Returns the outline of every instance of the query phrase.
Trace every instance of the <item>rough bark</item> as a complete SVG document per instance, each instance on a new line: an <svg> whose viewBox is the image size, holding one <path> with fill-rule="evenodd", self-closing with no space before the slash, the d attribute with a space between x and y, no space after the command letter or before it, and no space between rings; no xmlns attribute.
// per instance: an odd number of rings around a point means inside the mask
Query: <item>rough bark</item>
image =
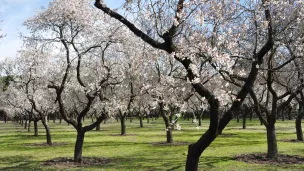
<svg viewBox="0 0 304 171"><path fill-rule="evenodd" d="M238 111L236 116L237 120L237 122L238 124L240 119L239 118L239 113Z"/></svg>
<svg viewBox="0 0 304 171"><path fill-rule="evenodd" d="M171 126L170 128L169 126L166 130L166 137L167 141L165 142L169 143L173 143L173 139Z"/></svg>
<svg viewBox="0 0 304 171"><path fill-rule="evenodd" d="M209 99L211 104L210 111L210 123L209 128L201 138L195 143L189 145L188 148L188 152L186 164L186 170L189 171L194 171L198 170L198 165L199 159L204 150L210 145L217 136L218 135L219 119L218 121L219 111L219 102L217 99L213 98L214 99Z"/></svg>
<svg viewBox="0 0 304 171"><path fill-rule="evenodd" d="M304 116L303 107L300 103L299 106L299 108L298 115L295 122L296 126L296 130L297 138L298 141L303 141L303 133L301 123L303 116Z"/></svg>
<svg viewBox="0 0 304 171"><path fill-rule="evenodd" d="M140 126L142 129L143 125L143 116L141 115L139 116L140 122Z"/></svg>
<svg viewBox="0 0 304 171"><path fill-rule="evenodd" d="M28 131L29 133L31 130L31 120L28 121L28 127L27 125Z"/></svg>
<svg viewBox="0 0 304 171"><path fill-rule="evenodd" d="M34 136L38 136L38 121L40 120L36 119L34 121Z"/></svg>
<svg viewBox="0 0 304 171"><path fill-rule="evenodd" d="M82 151L84 139L85 133L83 130L77 130L77 136L74 152L74 162L76 162L81 163L82 161Z"/></svg>
<svg viewBox="0 0 304 171"><path fill-rule="evenodd" d="M120 117L121 127L121 135L126 135L126 128L125 121L125 117Z"/></svg>
<svg viewBox="0 0 304 171"><path fill-rule="evenodd" d="M150 121L150 118L148 114L147 116L147 123L151 122Z"/></svg>
<svg viewBox="0 0 304 171"><path fill-rule="evenodd" d="M246 129L246 125L247 113L245 113L247 112L243 113L243 129Z"/></svg>
<svg viewBox="0 0 304 171"><path fill-rule="evenodd" d="M96 131L100 131L100 125L102 124L97 124L96 129Z"/></svg>
<svg viewBox="0 0 304 171"><path fill-rule="evenodd" d="M47 120L43 118L42 117L41 121L46 131L46 135L47 143L48 145L52 145L52 141L50 129L47 123Z"/></svg>
<svg viewBox="0 0 304 171"><path fill-rule="evenodd" d="M298 118L296 120L296 128L297 140L299 141L303 141L303 133L301 124L301 120L302 119Z"/></svg>
<svg viewBox="0 0 304 171"><path fill-rule="evenodd" d="M198 125L201 126L202 126L202 119L201 114L198 114Z"/></svg>
<svg viewBox="0 0 304 171"><path fill-rule="evenodd" d="M29 120L25 120L24 125L24 129L27 129L28 121Z"/></svg>
<svg viewBox="0 0 304 171"><path fill-rule="evenodd" d="M159 103L160 108L159 110L160 114L162 117L165 123L166 131L166 139L167 141L165 142L169 143L173 143L172 127L171 127L169 118L166 115L164 111L164 105L161 101L161 103Z"/></svg>
<svg viewBox="0 0 304 171"><path fill-rule="evenodd" d="M275 125L273 124L269 124L266 126L267 132L267 158L277 158L278 154L277 140L276 137Z"/></svg>
<svg viewBox="0 0 304 171"><path fill-rule="evenodd" d="M60 114L59 118L59 122L61 125L62 121L62 116Z"/></svg>
<svg viewBox="0 0 304 171"><path fill-rule="evenodd" d="M288 108L288 119L291 120L292 120L292 118L291 114L292 108L290 108L292 107Z"/></svg>

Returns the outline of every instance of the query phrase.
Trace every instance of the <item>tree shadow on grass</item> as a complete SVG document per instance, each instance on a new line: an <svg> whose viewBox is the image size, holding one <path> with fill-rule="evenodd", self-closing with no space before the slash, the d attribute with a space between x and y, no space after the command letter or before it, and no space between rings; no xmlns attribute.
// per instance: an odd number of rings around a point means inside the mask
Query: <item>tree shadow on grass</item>
<svg viewBox="0 0 304 171"><path fill-rule="evenodd" d="M148 158L144 155L139 154L135 156L131 156L117 159L115 163L111 164L119 165L123 167L127 167L132 166L132 168L128 168L128 169L141 168L141 170L149 170L153 171L158 170L165 170L169 171L180 170L184 170L186 161L186 156L180 159L168 158L164 160L163 158ZM234 160L232 157L212 157L206 156L201 158L199 163L199 167L203 169L205 167L209 167L207 168L213 167L218 163ZM111 167L111 165L108 166Z"/></svg>
<svg viewBox="0 0 304 171"><path fill-rule="evenodd" d="M0 168L1 171L8 171L6 170L14 171L14 170L18 171L22 170L25 171L36 170L40 170L42 169L38 166L39 162L40 161L31 161L32 157L30 156L11 156L7 157L1 157L0 160L0 164L3 165L11 165L7 167L4 167Z"/></svg>
<svg viewBox="0 0 304 171"><path fill-rule="evenodd" d="M223 162L234 160L235 160L234 158L230 157L219 157L207 156L203 156L200 158L199 165L203 165L202 166L203 169L204 165L209 167L208 168L212 167L216 167L214 165L218 163Z"/></svg>
<svg viewBox="0 0 304 171"><path fill-rule="evenodd" d="M138 145L142 144L140 145L150 144L146 142L123 142L109 141L105 141L103 142L84 142L84 145L83 146L87 148L88 147L100 147L115 146L115 147L122 146L131 146Z"/></svg>

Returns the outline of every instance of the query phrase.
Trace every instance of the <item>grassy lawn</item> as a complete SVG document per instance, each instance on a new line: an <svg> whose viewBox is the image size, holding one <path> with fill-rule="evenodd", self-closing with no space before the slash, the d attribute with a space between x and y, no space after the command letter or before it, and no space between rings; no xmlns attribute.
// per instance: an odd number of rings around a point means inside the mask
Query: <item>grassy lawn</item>
<svg viewBox="0 0 304 171"><path fill-rule="evenodd" d="M68 145L60 146L29 146L25 144L45 142L45 132L40 122L39 125L39 137L34 137L32 132L29 133L18 124L9 122L8 124L0 123L0 170L88 170L152 170L184 170L187 151L187 145L169 146L164 146L156 143L165 142L165 134L164 125L161 119L146 124L144 120L144 128L139 128L139 121L135 120L131 123L127 120L127 133L132 134L128 136L116 136L120 131L120 123L114 122L101 125L101 131L93 131L86 133L83 151L83 157L99 157L110 158L111 162L105 165L81 167L58 168L41 165L44 161L59 157L73 157L74 144L76 139L76 133L72 126L62 123L63 124L49 122L51 130L53 142L66 142ZM246 154L259 152L266 153L266 130L257 120L248 122L246 130L241 129L241 123L237 123L234 119L223 132L202 155L199 166L200 170L237 170L304 170L304 165L282 165L284 166L272 165L250 164L234 160L234 156L240 154ZM277 134L279 153L293 155L300 155L304 156L304 143L283 142L284 139L296 139L294 121L277 121ZM191 121L184 121L182 120L178 122L182 127L182 131L173 131L174 141L179 142L196 142L208 126L208 121L204 120L202 129L196 129L196 125L192 124Z"/></svg>

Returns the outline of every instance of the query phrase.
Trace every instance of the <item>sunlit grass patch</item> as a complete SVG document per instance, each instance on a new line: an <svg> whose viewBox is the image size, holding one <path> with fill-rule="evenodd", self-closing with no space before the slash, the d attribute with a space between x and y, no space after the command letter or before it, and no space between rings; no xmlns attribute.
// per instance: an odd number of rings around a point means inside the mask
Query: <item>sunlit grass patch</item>
<svg viewBox="0 0 304 171"><path fill-rule="evenodd" d="M181 131L173 130L173 136L174 142L181 143L177 145L153 145L156 144L164 144L166 137L164 129L164 124L161 119L150 121L150 125L144 122L144 128L139 128L139 121L134 119L132 123L126 121L127 129L127 133L132 136L112 136L120 134L120 123L116 122L101 125L101 131L95 131L87 132L85 136L83 151L83 156L110 159L112 161L98 165L77 167L68 167L63 170L184 170L187 153L187 148L188 144L197 141L208 127L208 120L203 120L203 126L199 129L190 121L180 119L179 123L182 127ZM6 124L0 123L0 170L59 170L52 166L43 165L43 162L57 158L73 158L74 144L76 140L76 131L71 127L64 123L60 124L51 122L49 123L54 143L65 143L65 146L28 146L25 144L35 144L46 143L44 128L39 124L39 137L33 136L33 132L29 133L23 128L19 124L10 123ZM260 125L259 120L247 121L248 125L246 130L242 130L242 123L237 123L234 119L223 132L205 151L201 157L199 165L200 170L304 170L304 165L299 164L283 166L275 165L247 163L235 160L235 156L242 154L266 153L267 148L265 127ZM279 152L281 154L304 156L304 143L289 142L283 140L296 138L294 125L294 121L278 121L277 126L277 133Z"/></svg>

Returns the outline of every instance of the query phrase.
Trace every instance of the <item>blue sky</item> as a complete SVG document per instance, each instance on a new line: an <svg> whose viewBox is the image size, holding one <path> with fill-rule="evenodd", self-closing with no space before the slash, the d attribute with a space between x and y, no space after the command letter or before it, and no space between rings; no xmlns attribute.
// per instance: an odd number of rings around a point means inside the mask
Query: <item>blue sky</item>
<svg viewBox="0 0 304 171"><path fill-rule="evenodd" d="M6 37L0 40L0 61L4 60L7 57L11 58L16 56L17 50L22 46L22 42L20 40L20 32L27 33L26 29L21 24L29 17L34 15L37 10L41 9L41 6L46 7L51 0L0 0L0 21L3 20L0 24L0 28L5 35L6 33ZM112 8L116 8L124 2L124 0L104 0L107 5Z"/></svg>

